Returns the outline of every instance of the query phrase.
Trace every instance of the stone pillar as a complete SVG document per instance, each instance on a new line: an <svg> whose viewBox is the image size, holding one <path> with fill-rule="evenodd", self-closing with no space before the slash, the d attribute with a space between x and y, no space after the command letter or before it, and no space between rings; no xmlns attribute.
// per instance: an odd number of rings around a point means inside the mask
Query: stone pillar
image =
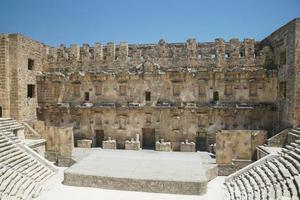
<svg viewBox="0 0 300 200"><path fill-rule="evenodd" d="M224 67L225 63L225 41L223 39L219 38L215 39L216 56L216 66L219 67Z"/></svg>
<svg viewBox="0 0 300 200"><path fill-rule="evenodd" d="M103 59L103 47L101 43L95 43L94 46L94 59L95 61L99 61Z"/></svg>
<svg viewBox="0 0 300 200"><path fill-rule="evenodd" d="M161 39L160 39L158 43L157 50L158 48L159 64L163 66L167 65L167 53L166 44L165 40Z"/></svg>
<svg viewBox="0 0 300 200"><path fill-rule="evenodd" d="M238 66L240 62L239 61L239 55L240 51L239 53L240 44L238 39L234 38L230 40L230 55L229 62L230 60L229 65L232 66Z"/></svg>
<svg viewBox="0 0 300 200"><path fill-rule="evenodd" d="M67 61L68 59L68 55L66 51L66 46L65 44L61 44L58 50L57 51L58 62L61 63L63 63Z"/></svg>
<svg viewBox="0 0 300 200"><path fill-rule="evenodd" d="M81 61L84 63L88 63L90 60L90 56L91 58L90 51L89 53L90 48L88 44L83 44L82 48L81 49Z"/></svg>
<svg viewBox="0 0 300 200"><path fill-rule="evenodd" d="M115 44L112 42L110 42L108 43L107 44L106 58L107 64L112 64L115 60Z"/></svg>
<svg viewBox="0 0 300 200"><path fill-rule="evenodd" d="M76 62L80 60L80 48L78 44L72 44L70 48L70 56L69 56L72 61Z"/></svg>
<svg viewBox="0 0 300 200"><path fill-rule="evenodd" d="M255 48L254 44L254 40L252 39L245 39L243 42L243 44L245 52L245 66L253 66L255 65L254 60Z"/></svg>
<svg viewBox="0 0 300 200"><path fill-rule="evenodd" d="M197 44L196 39L192 38L191 38L187 40L186 44L187 50L188 62L188 66L192 67L196 67L197 65Z"/></svg>
<svg viewBox="0 0 300 200"><path fill-rule="evenodd" d="M125 42L121 42L119 48L119 60L121 65L125 65L127 63L128 55L128 44Z"/></svg>

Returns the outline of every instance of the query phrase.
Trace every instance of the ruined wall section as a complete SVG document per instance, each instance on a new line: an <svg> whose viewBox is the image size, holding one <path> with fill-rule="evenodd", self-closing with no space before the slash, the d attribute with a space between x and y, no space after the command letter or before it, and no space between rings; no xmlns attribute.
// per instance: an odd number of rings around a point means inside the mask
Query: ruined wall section
<svg viewBox="0 0 300 200"><path fill-rule="evenodd" d="M154 107L132 108L120 107L116 108L94 107L88 108L72 107L66 108L54 106L52 107L43 107L40 118L44 120L47 126L67 126L71 125L74 129L74 134L75 140L86 139L92 140L94 145L97 135L97 131L102 130L104 134L104 139L112 138L117 140L118 148L124 148L125 141L129 140L139 134L142 143L143 140L143 129L154 129L155 141L162 139L168 142L171 142L173 150L180 150L180 142L187 140L197 143L197 138L202 134L206 141L204 147L216 142L214 135L216 131L224 129L262 129L272 131L274 112L268 108L250 109L230 107L218 108L207 107L185 108L160 108Z"/></svg>
<svg viewBox="0 0 300 200"><path fill-rule="evenodd" d="M0 113L1 117L9 117L10 115L10 81L9 76L10 78L9 67L9 42L8 35L0 35Z"/></svg>
<svg viewBox="0 0 300 200"><path fill-rule="evenodd" d="M300 118L296 112L299 107L297 101L299 95L298 88L299 82L298 77L297 58L296 60L297 52L296 44L297 42L296 37L299 38L299 32L297 35L295 30L299 30L299 19L295 19L279 29L273 33L261 42L262 48L269 50L268 68L278 68L278 97L277 101L279 123L277 128L281 130L288 127L293 127L298 126L300 122Z"/></svg>
<svg viewBox="0 0 300 200"><path fill-rule="evenodd" d="M75 43L68 48L62 44L59 48L47 47L47 64L44 69L46 71L59 71L63 72L78 71L90 71L113 70L116 72L126 70L137 66L147 60L155 63L162 68L171 69L186 67L195 69L208 68L222 68L230 66L233 67L237 66L242 67L262 67L265 63L265 51L259 48L259 43L251 39L246 39L241 42L237 39L233 39L227 42L220 38L212 42L200 43L193 39L188 39L186 43L166 43L163 39L156 44L147 44L135 45L122 42L118 45L111 42L104 46L100 43L95 43L92 47L85 43L81 47Z"/></svg>
<svg viewBox="0 0 300 200"><path fill-rule="evenodd" d="M159 102L178 102L179 104L183 102L198 102L204 104L214 102L214 93L218 93L218 101L221 103L248 103L252 104L267 103L275 103L277 96L277 83L277 75L276 71L266 71L262 69L251 71L230 71L225 73L208 71L195 73L185 72L167 72L159 74L134 74L130 75L126 73L118 74L88 73L77 72L66 75L57 73L45 73L38 77L38 101L41 106L49 104L54 106L58 103L69 103L74 106L85 102L94 104L101 103L107 103L126 104L129 102L155 106ZM145 97L145 92L150 92L151 98L148 102Z"/></svg>
<svg viewBox="0 0 300 200"><path fill-rule="evenodd" d="M295 92L294 96L295 100L294 105L294 114L295 112L294 120L293 125L294 123L294 127L300 126L300 18L299 18L295 20L295 57L294 62L296 74L295 72Z"/></svg>
<svg viewBox="0 0 300 200"><path fill-rule="evenodd" d="M41 73L42 67L44 60L44 45L40 43L30 39L18 34L9 34L9 50L10 88L10 102L11 117L15 118L21 121L29 121L37 119L36 113L37 103L37 89L36 78L37 74Z"/></svg>

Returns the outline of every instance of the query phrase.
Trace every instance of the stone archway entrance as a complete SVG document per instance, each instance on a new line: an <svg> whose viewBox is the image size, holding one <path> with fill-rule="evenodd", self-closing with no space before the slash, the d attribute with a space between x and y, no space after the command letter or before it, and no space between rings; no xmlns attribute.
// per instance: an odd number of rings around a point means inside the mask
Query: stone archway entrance
<svg viewBox="0 0 300 200"><path fill-rule="evenodd" d="M142 128L142 140L143 144L142 142L143 147L141 148L146 149L155 149L155 129L153 128Z"/></svg>

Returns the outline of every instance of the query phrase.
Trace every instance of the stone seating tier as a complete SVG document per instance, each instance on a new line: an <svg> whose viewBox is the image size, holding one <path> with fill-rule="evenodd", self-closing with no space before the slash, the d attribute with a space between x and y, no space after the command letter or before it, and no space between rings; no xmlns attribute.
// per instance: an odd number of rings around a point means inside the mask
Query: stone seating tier
<svg viewBox="0 0 300 200"><path fill-rule="evenodd" d="M256 200L288 199L293 200L300 199L300 140L295 140L295 141L286 146L279 155L265 162L258 165L254 165L252 168L241 174L238 174L228 181L225 182L225 186L226 190L225 195L225 199L239 200L247 199ZM296 129L292 132L300 131L299 129Z"/></svg>
<svg viewBox="0 0 300 200"><path fill-rule="evenodd" d="M6 118L0 118L0 199L11 199L28 200L37 195L40 191L42 187L43 182L47 180L51 176L54 174L54 171L28 152L19 138L14 135L13 130L18 127L18 128L22 128L22 126L13 120Z"/></svg>

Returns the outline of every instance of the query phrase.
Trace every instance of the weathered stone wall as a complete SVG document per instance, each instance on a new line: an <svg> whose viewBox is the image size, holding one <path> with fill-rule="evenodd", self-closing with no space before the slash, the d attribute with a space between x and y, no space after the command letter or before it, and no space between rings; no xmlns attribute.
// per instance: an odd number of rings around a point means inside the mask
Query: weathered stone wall
<svg viewBox="0 0 300 200"><path fill-rule="evenodd" d="M45 151L45 157L49 160L53 162L58 162L56 163L60 166L69 166L74 163L73 162L71 158L73 149L74 147L74 140L73 127L58 127L45 125L45 123L41 121L35 121L34 125L33 123L33 128L39 132L42 138L46 140Z"/></svg>
<svg viewBox="0 0 300 200"><path fill-rule="evenodd" d="M155 68L150 71L142 73L133 73L125 72L121 73L87 72L61 73L45 73L38 77L38 100L41 108L39 118L43 120L48 124L58 126L73 123L75 139L91 139L95 142L95 130L103 130L106 140L109 136L117 140L118 148L124 148L125 141L140 133L141 143L143 138L142 128L155 128L155 141L163 138L172 143L172 149L180 151L180 142L187 140L196 142L198 133L207 133L207 145L215 142L213 135L216 131L223 129L268 129L272 135L274 131L273 126L277 118L275 107L277 92L277 75L276 71L267 71L261 67L254 67L250 69L235 69L224 71L198 71L192 72L181 70L172 72ZM146 61L141 67L150 68L155 64ZM218 100L214 101L214 92L218 92ZM151 98L146 100L146 92L150 92Z"/></svg>
<svg viewBox="0 0 300 200"><path fill-rule="evenodd" d="M268 146L273 147L284 147L287 143L287 139L288 133L290 129L285 129L274 136L268 139Z"/></svg>
<svg viewBox="0 0 300 200"><path fill-rule="evenodd" d="M213 42L208 42L200 43L193 39L189 39L184 43L167 43L163 40L159 40L158 44L144 44L136 45L123 42L118 45L110 42L106 46L96 42L93 47L86 44L81 45L73 44L68 48L63 44L58 48L48 47L48 63L44 66L44 70L49 71L84 71L110 69L117 71L127 69L138 66L143 61L148 60L155 63L162 68L171 68L188 67L195 68L213 66L219 68L230 66L242 66L247 67L260 66L264 65L265 59L264 51L259 48L259 43L251 39L246 39L242 42L235 38L226 43L223 39L218 38Z"/></svg>
<svg viewBox="0 0 300 200"><path fill-rule="evenodd" d="M218 132L216 142L217 140L216 147L216 162L219 164L231 164L235 160L251 160L255 159L256 155L256 147L266 142L267 135L267 131L255 130L223 130Z"/></svg>
<svg viewBox="0 0 300 200"><path fill-rule="evenodd" d="M261 129L268 130L270 136L286 127L299 125L300 116L297 111L300 107L298 100L298 68L300 61L300 36L299 19L295 19L272 34L261 42L248 39L241 41L234 39L227 41L218 38L213 42L198 42L194 39L189 39L184 43L166 43L163 39L156 44L128 44L123 42L118 45L111 43L104 45L97 43L93 46L86 44L80 46L75 44L68 48L64 44L57 48L48 46L17 34L0 35L0 78L0 106L5 116L10 116L22 121L33 121L37 118L36 109L39 105L38 118L46 122L47 126L73 126L75 139L92 139L95 146L95 131L104 132L104 139L110 136L118 141L117 148L124 148L125 141L140 133L141 143L143 139L143 128L154 129L156 141L163 138L172 143L172 149L179 150L181 142L187 139L196 143L197 149L199 146L199 137L204 135L204 140L200 144L208 145L215 142L215 132L224 129ZM32 99L27 97L27 84L36 85ZM34 61L33 69L28 69L28 58Z"/></svg>
<svg viewBox="0 0 300 200"><path fill-rule="evenodd" d="M8 35L0 35L0 106L2 117L9 117L10 115L10 81L9 76L10 78L9 63L9 42Z"/></svg>
<svg viewBox="0 0 300 200"><path fill-rule="evenodd" d="M220 102L241 103L275 103L277 95L277 88L273 86L277 84L277 75L276 71L267 71L262 68L254 68L250 70L244 70L234 69L229 72L222 71L216 72L211 71L201 72L194 72L182 71L172 72L166 71L156 74L155 71L148 74L113 73L79 72L64 74L54 73L41 75L38 79L39 88L38 89L38 99L40 104L54 104L64 102L69 102L73 104L78 104L84 102L98 103L109 102L115 102L126 103L130 102L143 104L150 103L155 103L160 101L181 102L190 102L209 103L213 101L213 96L214 92L218 92L218 97ZM151 100L146 103L145 94L146 91L151 92ZM89 96L89 100L84 99L87 92Z"/></svg>
<svg viewBox="0 0 300 200"><path fill-rule="evenodd" d="M300 106L297 104L300 104L299 98L300 90L298 92L299 82L299 77L298 79L299 71L299 55L300 49L299 45L300 35L300 19L295 19L290 22L273 33L261 42L261 46L270 47L271 49L270 56L272 60L268 62L270 67L278 69L278 98L277 100L279 117L278 130L282 130L286 128L298 126L300 125L300 121L299 112Z"/></svg>
<svg viewBox="0 0 300 200"><path fill-rule="evenodd" d="M42 70L42 63L44 59L44 45L40 43L27 38L18 34L3 35L0 35L0 74L1 78L0 87L0 105L2 108L2 112L4 116L14 118L21 121L29 121L37 119L36 113L37 103L37 90L36 77L38 72ZM34 85L34 88L32 98L29 98L27 94L27 85ZM33 65L32 69L28 69L28 59L33 60Z"/></svg>
<svg viewBox="0 0 300 200"><path fill-rule="evenodd" d="M213 134L218 130L232 127L238 129L249 129L272 128L272 118L274 114L272 110L268 110L267 108L258 110L254 109L238 109L235 107L222 108L204 107L183 109L178 107L170 108L149 107L133 108L124 107L110 108L97 107L87 108L72 107L68 108L60 108L56 106L41 111L42 115L40 118L45 120L48 125L62 126L73 123L75 139L92 139L95 144L96 130L103 130L105 140L109 137L117 140L118 148L124 148L125 141L135 137L137 133L140 135L141 147L143 147L143 128L153 128L155 131L155 141L162 139L172 142L172 150L180 151L180 142L187 140L197 143L197 134L206 131L208 135ZM209 142L214 143L215 139ZM250 119L255 118L255 121Z"/></svg>

